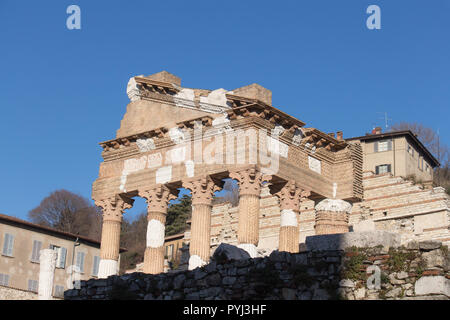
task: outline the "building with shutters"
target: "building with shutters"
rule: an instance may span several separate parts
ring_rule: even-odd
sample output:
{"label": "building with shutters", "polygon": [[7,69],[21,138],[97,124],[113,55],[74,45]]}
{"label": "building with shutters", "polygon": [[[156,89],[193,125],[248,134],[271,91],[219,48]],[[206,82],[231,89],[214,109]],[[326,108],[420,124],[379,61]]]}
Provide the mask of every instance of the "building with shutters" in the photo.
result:
{"label": "building with shutters", "polygon": [[364,162],[363,165],[363,171],[371,171],[378,175],[379,174],[390,173],[394,176],[403,177],[410,177],[414,176],[415,180],[420,181],[426,184],[430,184],[433,180],[433,168],[438,167],[440,163],[410,130],[382,133],[381,128],[377,127],[371,133],[364,136],[344,139],[350,143],[360,143],[363,151]]}
{"label": "building with shutters", "polygon": [[[76,272],[76,268],[70,268],[72,264],[80,269],[79,280],[85,280],[97,277],[100,258],[100,242],[84,237],[42,226],[10,216],[0,214],[0,289],[12,288],[22,291],[37,292],[39,280],[39,253],[41,249],[51,248],[58,252],[54,279],[53,297],[58,298],[63,297],[63,293],[68,287],[72,273],[72,269]],[[79,275],[74,275],[75,280]]]}

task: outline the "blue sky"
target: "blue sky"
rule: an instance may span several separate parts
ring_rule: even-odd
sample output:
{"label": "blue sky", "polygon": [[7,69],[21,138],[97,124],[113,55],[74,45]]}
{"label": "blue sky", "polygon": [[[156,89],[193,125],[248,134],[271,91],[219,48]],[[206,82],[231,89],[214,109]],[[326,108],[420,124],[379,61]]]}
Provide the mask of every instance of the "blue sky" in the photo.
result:
{"label": "blue sky", "polygon": [[[34,1],[0,0],[0,123],[1,145],[0,212],[22,218],[53,190],[64,188],[90,198],[92,182],[96,179],[101,158],[101,149],[97,142],[113,139],[127,106],[126,83],[132,75],[150,74],[166,70],[182,78],[182,86],[209,89],[225,88],[229,90],[256,82],[272,91],[274,106],[325,132],[344,130],[344,137],[362,135],[376,125],[383,125],[382,113],[387,112],[392,121],[416,121],[440,131],[442,140],[448,144],[450,140],[448,121],[450,97],[450,0],[420,1],[364,1],[360,0],[332,1],[169,1]],[[67,30],[66,25],[66,9],[71,3],[81,7],[81,30]],[[381,30],[366,29],[366,7],[376,3],[381,9]],[[145,207],[142,200],[131,215]]]}

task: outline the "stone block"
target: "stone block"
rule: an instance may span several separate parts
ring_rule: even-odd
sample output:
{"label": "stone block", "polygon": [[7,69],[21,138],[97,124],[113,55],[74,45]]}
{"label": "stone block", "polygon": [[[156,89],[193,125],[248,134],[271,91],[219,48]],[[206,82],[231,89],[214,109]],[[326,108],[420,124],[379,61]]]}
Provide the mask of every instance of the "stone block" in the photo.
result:
{"label": "stone block", "polygon": [[216,249],[211,259],[217,262],[231,260],[235,260],[250,259],[250,255],[244,250],[232,245],[224,243],[221,243]]}
{"label": "stone block", "polygon": [[378,231],[354,232],[336,234],[320,235],[310,236],[306,237],[306,243],[308,250],[313,251],[336,250],[344,250],[351,247],[374,247],[378,246],[389,247],[396,247],[400,246],[401,242],[400,234],[393,233],[385,231],[377,230]]}
{"label": "stone block", "polygon": [[353,231],[356,232],[360,232],[375,231],[375,222],[372,220],[363,220],[353,225]]}
{"label": "stone block", "polygon": [[422,256],[423,261],[425,262],[426,268],[440,268],[444,266],[445,264],[445,258],[446,258],[441,250],[431,250],[433,251],[428,251],[423,253]]}
{"label": "stone block", "polygon": [[419,242],[419,248],[424,251],[429,251],[433,250],[438,249],[441,247],[442,243],[438,241],[426,240],[428,241],[423,241]]}
{"label": "stone block", "polygon": [[417,296],[423,295],[438,294],[442,294],[450,298],[450,279],[447,279],[443,276],[428,276],[426,277],[422,277],[416,281],[415,286],[415,292]]}

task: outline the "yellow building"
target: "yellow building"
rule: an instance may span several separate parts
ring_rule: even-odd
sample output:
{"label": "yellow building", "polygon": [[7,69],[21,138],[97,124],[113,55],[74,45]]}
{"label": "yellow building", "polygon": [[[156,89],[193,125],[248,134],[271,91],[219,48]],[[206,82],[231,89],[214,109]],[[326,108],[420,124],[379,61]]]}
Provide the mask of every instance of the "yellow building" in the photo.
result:
{"label": "yellow building", "polygon": [[41,249],[51,248],[58,252],[54,279],[53,296],[59,298],[63,297],[63,293],[68,287],[72,273],[72,265],[77,266],[80,271],[79,280],[85,280],[97,277],[100,258],[100,242],[84,237],[42,226],[10,216],[0,214],[0,288],[32,292],[38,292],[39,272],[40,267],[39,260],[39,253]]}
{"label": "yellow building", "polygon": [[360,142],[363,152],[363,171],[371,171],[377,174],[390,173],[395,176],[408,177],[414,176],[415,179],[424,183],[431,183],[433,179],[433,168],[437,167],[440,165],[437,159],[435,158],[412,132],[408,130],[404,131],[382,133],[380,128],[376,128],[372,133],[364,136],[345,139],[346,141],[351,143]]}

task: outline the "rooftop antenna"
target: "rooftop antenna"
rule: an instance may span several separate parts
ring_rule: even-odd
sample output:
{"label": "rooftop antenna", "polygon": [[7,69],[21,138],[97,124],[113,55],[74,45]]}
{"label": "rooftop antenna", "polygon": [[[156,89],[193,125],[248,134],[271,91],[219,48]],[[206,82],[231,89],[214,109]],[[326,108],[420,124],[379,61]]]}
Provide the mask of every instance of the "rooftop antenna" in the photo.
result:
{"label": "rooftop antenna", "polygon": [[437,172],[438,174],[438,186],[441,186],[441,181],[440,177],[441,173],[441,167],[440,150],[440,131],[438,127],[437,132],[437,149],[439,165]]}
{"label": "rooftop antenna", "polygon": [[385,125],[385,130],[388,131],[389,125],[389,121],[392,121],[392,118],[388,118],[388,114],[387,112],[381,113],[383,112],[378,112],[379,114],[383,114],[383,117],[379,119],[385,120],[384,121]]}

